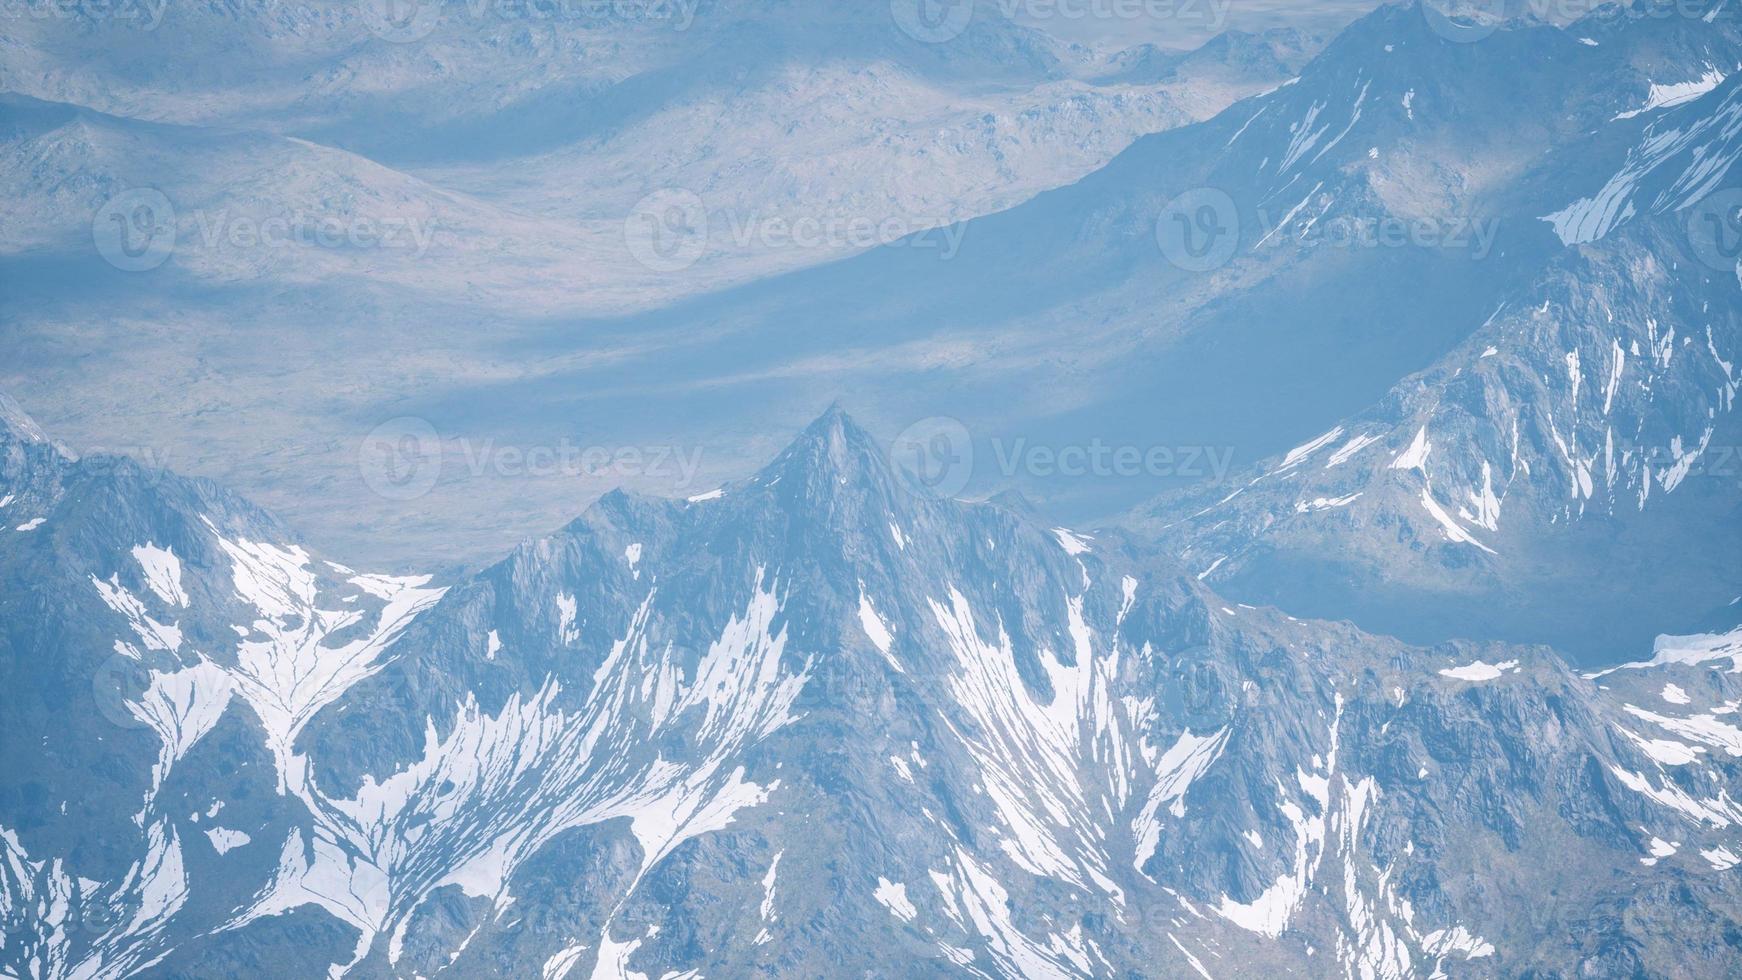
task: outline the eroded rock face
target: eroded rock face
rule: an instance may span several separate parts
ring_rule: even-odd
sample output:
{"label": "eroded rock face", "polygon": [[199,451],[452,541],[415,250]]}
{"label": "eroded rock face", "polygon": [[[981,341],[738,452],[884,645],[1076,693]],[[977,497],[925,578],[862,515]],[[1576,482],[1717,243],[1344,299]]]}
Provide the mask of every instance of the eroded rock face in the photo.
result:
{"label": "eroded rock face", "polygon": [[34,503],[43,522],[0,539],[7,599],[4,909],[9,970],[28,976],[287,974],[649,976],[852,971],[1054,977],[1207,972],[1227,963],[1380,976],[1636,967],[1666,972],[1733,969],[1738,839],[1735,635],[1665,640],[1651,663],[1582,678],[1546,649],[1454,643],[1430,649],[1224,601],[1136,537],[1053,529],[1024,511],[916,496],[867,435],[831,411],[757,476],[688,502],[610,496],[572,524],[463,583],[371,576],[310,557],[266,516],[211,487],[136,468],[49,457],[63,489]]}
{"label": "eroded rock face", "polygon": [[[1499,32],[1490,47],[1453,47],[1412,7],[1363,20],[1291,84],[1200,127],[1145,141],[1088,180],[988,221],[962,265],[985,297],[1025,277],[1012,305],[1106,287],[1115,298],[1185,297],[1199,339],[1265,304],[1332,300],[1345,285],[1411,272],[1365,298],[1398,318],[1430,277],[1437,297],[1479,284],[1480,328],[1439,312],[1433,326],[1465,338],[1374,406],[1212,492],[1156,503],[1126,529],[1073,531],[1019,505],[934,498],[838,409],[824,414],[761,472],[683,501],[609,494],[572,523],[470,576],[382,575],[323,560],[275,518],[219,487],[110,455],[76,456],[0,396],[0,974],[32,978],[154,976],[1079,976],[1718,976],[1742,974],[1742,632],[1735,628],[1737,486],[1712,464],[1735,439],[1736,274],[1686,230],[1704,201],[1736,183],[1737,79],[1650,80],[1663,67],[1735,59],[1732,24],[1604,12],[1571,32],[1535,24]],[[1192,276],[1155,251],[1156,211],[1189,184],[1222,186],[1238,220],[1286,244]],[[1309,240],[1313,229],[1376,216],[1414,223],[1449,214],[1496,222],[1504,276],[1438,248],[1335,252]],[[1020,31],[985,38],[990,63],[1019,55],[1042,75],[1055,69]],[[1713,625],[1695,635],[1658,637],[1640,611]],[[1142,55],[1109,69],[1156,77],[1191,66]],[[1509,52],[1544,53],[1552,69],[1499,75]],[[791,317],[760,335],[771,348],[815,326]],[[965,281],[940,275],[920,284],[940,296]],[[1227,51],[1231,72],[1264,51]],[[289,18],[291,35],[328,28]]]}
{"label": "eroded rock face", "polygon": [[[1273,234],[1287,240],[1351,214],[1466,216],[1471,248],[1491,231],[1482,280],[1486,302],[1462,340],[1360,412],[1219,485],[1174,495],[1140,508],[1133,519],[1226,593],[1425,642],[1457,635],[1553,644],[1581,663],[1614,663],[1650,646],[1653,620],[1722,629],[1741,585],[1739,491],[1736,351],[1742,350],[1734,250],[1720,242],[1725,204],[1742,195],[1733,167],[1742,144],[1742,79],[1696,66],[1735,60],[1733,29],[1699,18],[1596,16],[1563,30],[1539,26],[1498,35],[1545,51],[1537,72],[1460,72],[1448,65],[1417,76],[1412,61],[1364,81],[1366,110],[1352,114],[1349,100],[1307,90],[1315,71],[1240,138],[1277,140],[1301,126],[1303,109],[1351,116],[1349,140],[1372,146],[1370,160],[1321,167],[1299,183],[1337,187],[1308,194]],[[1543,88],[1550,75],[1588,58],[1601,84]],[[1403,333],[1437,313],[1399,301],[1388,312]],[[1660,60],[1670,50],[1696,65],[1694,82],[1672,86],[1650,81],[1685,72]],[[1497,119],[1516,130],[1510,142],[1481,136]],[[1357,362],[1366,355],[1354,345],[1338,350]],[[1516,84],[1516,106],[1497,95]],[[1352,57],[1345,72],[1369,73]]]}

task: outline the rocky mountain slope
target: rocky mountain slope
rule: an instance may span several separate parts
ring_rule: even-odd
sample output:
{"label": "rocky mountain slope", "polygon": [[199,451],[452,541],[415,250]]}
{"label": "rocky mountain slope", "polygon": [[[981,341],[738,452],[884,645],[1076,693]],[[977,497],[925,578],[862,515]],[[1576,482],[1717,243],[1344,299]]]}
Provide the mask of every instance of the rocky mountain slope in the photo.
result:
{"label": "rocky mountain slope", "polygon": [[1245,975],[1261,969],[1355,976],[1714,975],[1737,969],[1738,864],[1736,634],[1663,639],[1650,662],[1586,678],[1543,649],[1451,643],[1427,649],[1222,600],[1153,548],[1121,535],[1082,536],[1007,507],[925,497],[861,429],[831,410],[758,475],[686,501],[613,496],[471,579],[449,585],[374,576],[318,561],[269,517],[213,486],[57,448],[8,405],[4,452],[4,752],[0,784],[0,906],[7,971],[20,976],[413,975],[684,976],[858,972],[951,976]]}
{"label": "rocky mountain slope", "polygon": [[[1668,621],[1690,626],[1724,621],[1742,588],[1742,460],[1737,459],[1736,351],[1742,348],[1733,216],[1742,185],[1734,169],[1742,126],[1735,76],[1676,104],[1622,115],[1586,140],[1546,162],[1525,182],[1541,220],[1566,243],[1527,284],[1503,297],[1481,328],[1428,370],[1404,379],[1371,408],[1222,486],[1179,495],[1144,509],[1139,522],[1163,535],[1206,578],[1240,594],[1317,615],[1333,611],[1406,636],[1489,635],[1548,641],[1592,662],[1615,662]],[[1569,185],[1562,164],[1572,158],[1597,162],[1589,176]],[[1558,194],[1566,206],[1551,210],[1540,194]]]}
{"label": "rocky mountain slope", "polygon": [[[177,265],[204,282],[268,279],[288,285],[352,276],[451,302],[489,297],[531,313],[599,313],[638,308],[846,255],[910,234],[1007,207],[1093,170],[1141,135],[1209,117],[1235,100],[1285,81],[1316,44],[1300,35],[1226,37],[1149,78],[1121,75],[1118,54],[1078,48],[988,11],[946,44],[905,32],[890,11],[773,0],[637,5],[407,4],[402,22],[382,17],[398,8],[374,2],[317,7],[266,0],[127,7],[133,18],[92,8],[5,19],[0,77],[14,124],[0,172],[21,213],[6,251],[89,252],[90,217],[126,190],[158,189],[179,212]],[[193,212],[209,223],[298,219],[350,229],[363,222],[415,225],[424,240],[402,249],[238,245],[220,231],[230,262],[215,262]],[[712,223],[679,275],[631,246],[628,222],[664,220],[671,196]],[[484,276],[477,250],[505,256],[506,282]],[[768,231],[804,222],[817,232]]]}

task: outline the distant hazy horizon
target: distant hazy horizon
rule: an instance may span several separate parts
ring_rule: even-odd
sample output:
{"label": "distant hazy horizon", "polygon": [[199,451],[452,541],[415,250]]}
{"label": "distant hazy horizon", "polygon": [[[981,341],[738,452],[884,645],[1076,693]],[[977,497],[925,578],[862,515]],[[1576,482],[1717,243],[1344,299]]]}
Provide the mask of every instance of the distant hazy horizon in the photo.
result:
{"label": "distant hazy horizon", "polygon": [[1390,0],[1146,0],[981,0],[1013,10],[1015,20],[1073,42],[1120,47],[1146,43],[1173,50],[1193,49],[1226,29],[1256,33],[1275,28],[1292,28],[1329,37],[1356,18]]}

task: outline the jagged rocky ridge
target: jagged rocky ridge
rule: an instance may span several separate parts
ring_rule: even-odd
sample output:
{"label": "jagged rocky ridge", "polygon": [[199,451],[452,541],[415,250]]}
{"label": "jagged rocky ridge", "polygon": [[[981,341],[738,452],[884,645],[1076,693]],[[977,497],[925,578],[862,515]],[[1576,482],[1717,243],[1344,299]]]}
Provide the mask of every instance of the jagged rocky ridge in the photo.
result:
{"label": "jagged rocky ridge", "polygon": [[1705,239],[1704,214],[1723,220],[1720,202],[1737,195],[1738,76],[1732,74],[1670,106],[1620,113],[1599,130],[1539,163],[1511,192],[1510,210],[1563,241],[1526,283],[1506,292],[1481,327],[1430,368],[1398,383],[1379,403],[1221,487],[1195,489],[1145,507],[1137,517],[1207,579],[1238,595],[1315,615],[1332,612],[1414,638],[1481,635],[1552,642],[1584,661],[1609,663],[1646,643],[1661,623],[1723,624],[1742,589],[1742,463],[1735,407],[1742,325],[1737,316],[1735,257]]}
{"label": "jagged rocky ridge", "polygon": [[913,495],[870,438],[832,410],[756,477],[683,502],[610,495],[573,524],[452,587],[368,575],[316,560],[266,515],[216,488],[114,459],[76,459],[18,423],[4,437],[3,647],[0,900],[6,971],[19,976],[428,975],[679,976],[886,974],[1011,976],[1240,975],[1282,968],[1317,975],[1717,975],[1738,969],[1738,684],[1742,635],[1664,639],[1650,664],[1582,678],[1548,650],[1458,643],[1426,649],[1225,601],[1138,539],[1056,529],[1024,509]]}

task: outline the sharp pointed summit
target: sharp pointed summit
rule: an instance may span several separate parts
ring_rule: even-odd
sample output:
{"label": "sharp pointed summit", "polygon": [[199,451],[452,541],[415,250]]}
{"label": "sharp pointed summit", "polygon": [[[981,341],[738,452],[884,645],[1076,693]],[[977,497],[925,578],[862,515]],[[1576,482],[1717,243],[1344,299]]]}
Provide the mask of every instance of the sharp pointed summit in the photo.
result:
{"label": "sharp pointed summit", "polygon": [[[1523,974],[1564,962],[1565,950],[1540,951],[1537,930],[1592,928],[1648,955],[1737,965],[1735,949],[1715,938],[1669,944],[1659,924],[1736,904],[1735,879],[1711,872],[1737,852],[1737,771],[1719,756],[1731,737],[1702,707],[1742,700],[1737,681],[1698,662],[1738,656],[1735,637],[1686,637],[1598,686],[1544,650],[1451,643],[1430,650],[1224,600],[1178,575],[1171,556],[1126,535],[1080,536],[1001,507],[878,495],[889,472],[873,439],[836,407],[817,419],[761,477],[702,507],[621,496],[452,590],[319,561],[297,545],[158,510],[145,486],[118,480],[102,513],[57,512],[68,548],[45,554],[40,530],[0,532],[0,610],[11,649],[55,649],[58,656],[0,659],[0,691],[97,683],[98,711],[9,710],[0,748],[19,763],[0,772],[0,906],[10,938],[0,961],[159,963],[173,974],[272,973],[293,957],[296,975],[484,974],[555,961],[597,975],[872,973],[951,960],[990,976],[1184,975],[1216,952],[1316,969],[1308,949],[1372,976]],[[115,926],[95,936],[59,930],[59,895]],[[1534,884],[1472,891],[1462,884],[1503,864]],[[103,847],[73,846],[67,828],[96,829]],[[1553,847],[1580,857],[1549,867],[1535,857]],[[312,937],[302,924],[315,914],[334,925]],[[1695,876],[1709,895],[1667,885]]]}
{"label": "sharp pointed summit", "polygon": [[787,481],[806,488],[806,493],[819,501],[837,497],[845,486],[887,500],[897,489],[887,450],[876,438],[858,424],[837,400],[814,420],[758,475],[757,482],[769,485]]}

